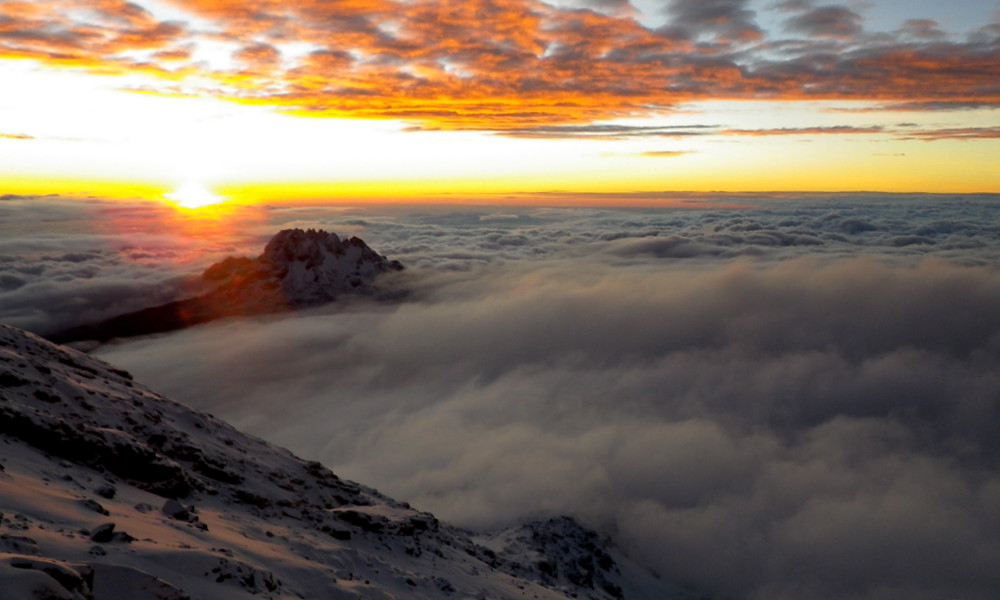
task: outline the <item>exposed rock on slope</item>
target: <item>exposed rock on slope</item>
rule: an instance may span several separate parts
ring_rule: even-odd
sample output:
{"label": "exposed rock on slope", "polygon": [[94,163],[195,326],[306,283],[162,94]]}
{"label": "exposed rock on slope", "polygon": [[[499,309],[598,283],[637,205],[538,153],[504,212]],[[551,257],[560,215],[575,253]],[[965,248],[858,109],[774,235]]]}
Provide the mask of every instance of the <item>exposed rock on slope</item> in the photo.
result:
{"label": "exposed rock on slope", "polygon": [[319,305],[333,301],[346,294],[372,296],[380,291],[376,281],[380,275],[403,270],[402,265],[379,254],[355,236],[342,241],[336,234],[318,230],[287,229],[273,236],[257,259],[229,257],[209,267],[201,277],[211,290],[199,296],[118,316],[96,324],[81,326],[47,335],[50,340],[60,343],[88,340],[105,341],[115,338],[166,332],[226,317],[273,313]]}
{"label": "exposed rock on slope", "polygon": [[231,600],[247,598],[408,599],[481,598],[595,599],[687,597],[674,588],[652,580],[640,590],[621,573],[638,572],[593,534],[569,521],[494,536],[488,549],[466,533],[360,485],[340,479],[318,463],[302,461],[290,453],[243,434],[212,417],[167,400],[132,380],[126,373],[89,356],[10,327],[0,325],[0,589],[5,600],[42,598],[108,600]]}

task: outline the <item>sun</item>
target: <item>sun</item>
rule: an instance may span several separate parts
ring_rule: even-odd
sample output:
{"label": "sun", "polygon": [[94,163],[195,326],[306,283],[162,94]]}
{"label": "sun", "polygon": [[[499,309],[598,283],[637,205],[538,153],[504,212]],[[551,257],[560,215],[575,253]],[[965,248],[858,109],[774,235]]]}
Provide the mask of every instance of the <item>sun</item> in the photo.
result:
{"label": "sun", "polygon": [[164,194],[165,198],[180,208],[195,209],[218,204],[223,202],[224,198],[216,194],[200,183],[192,182],[188,182],[179,186],[172,192]]}

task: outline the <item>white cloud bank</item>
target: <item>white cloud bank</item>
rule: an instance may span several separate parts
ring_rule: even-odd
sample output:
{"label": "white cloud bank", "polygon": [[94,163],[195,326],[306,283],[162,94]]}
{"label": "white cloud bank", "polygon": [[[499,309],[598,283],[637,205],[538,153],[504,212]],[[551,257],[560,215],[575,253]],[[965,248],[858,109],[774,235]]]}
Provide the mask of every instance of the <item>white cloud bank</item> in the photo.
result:
{"label": "white cloud bank", "polygon": [[[363,237],[374,249],[410,264],[414,296],[402,305],[349,305],[276,318],[220,322],[174,334],[105,346],[98,353],[168,396],[209,410],[233,423],[444,518],[471,527],[495,527],[532,517],[571,513],[601,529],[664,576],[739,598],[991,598],[1000,587],[1000,335],[1000,273],[994,265],[1000,245],[994,219],[983,219],[993,200],[831,198],[809,202],[771,201],[756,209],[691,211],[524,210],[517,218],[481,219],[491,211],[451,211],[293,214],[300,221]],[[267,223],[290,222],[289,214],[276,209]]]}

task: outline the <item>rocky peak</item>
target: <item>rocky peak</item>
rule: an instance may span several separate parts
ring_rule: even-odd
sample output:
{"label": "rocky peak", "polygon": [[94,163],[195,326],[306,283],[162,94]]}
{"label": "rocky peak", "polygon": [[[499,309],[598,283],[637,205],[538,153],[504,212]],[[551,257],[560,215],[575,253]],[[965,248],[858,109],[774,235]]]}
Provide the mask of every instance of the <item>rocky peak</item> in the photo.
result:
{"label": "rocky peak", "polygon": [[[335,233],[312,229],[305,230],[299,229],[288,229],[277,232],[268,242],[260,259],[274,265],[279,265],[297,261],[304,261],[313,266],[321,264],[325,256],[342,256],[345,252],[345,245]],[[367,248],[363,241],[352,238]]]}
{"label": "rocky peak", "polygon": [[262,254],[256,260],[228,258],[205,271],[204,278],[217,282],[230,293],[247,292],[259,298],[262,293],[277,294],[281,302],[291,307],[311,306],[331,301],[343,293],[370,294],[375,291],[373,283],[377,275],[404,269],[398,261],[390,261],[370,248],[364,241],[355,237],[343,240],[334,233],[312,229],[286,229],[275,234],[267,244]]}

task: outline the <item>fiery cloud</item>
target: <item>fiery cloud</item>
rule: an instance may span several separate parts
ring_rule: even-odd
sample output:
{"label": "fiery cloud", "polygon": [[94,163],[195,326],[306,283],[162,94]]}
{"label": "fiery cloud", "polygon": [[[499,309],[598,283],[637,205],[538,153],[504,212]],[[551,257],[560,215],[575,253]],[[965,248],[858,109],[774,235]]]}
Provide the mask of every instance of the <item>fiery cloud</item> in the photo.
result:
{"label": "fiery cloud", "polygon": [[861,15],[841,5],[815,6],[808,2],[780,2],[788,31],[765,32],[746,0],[670,0],[662,11],[669,22],[659,29],[643,25],[627,2],[595,1],[555,6],[532,0],[470,0],[463,2],[375,0],[239,0],[175,0],[169,13],[124,0],[58,0],[44,3],[0,2],[0,58],[31,58],[51,65],[84,68],[107,74],[138,73],[154,76],[153,88],[163,93],[194,92],[316,116],[402,119],[430,128],[487,130],[520,135],[533,127],[575,125],[671,111],[683,103],[706,99],[831,100],[873,100],[891,104],[931,105],[940,102],[1000,106],[1000,25],[986,25],[962,40],[946,39],[934,21],[913,19],[891,34],[863,35]]}

